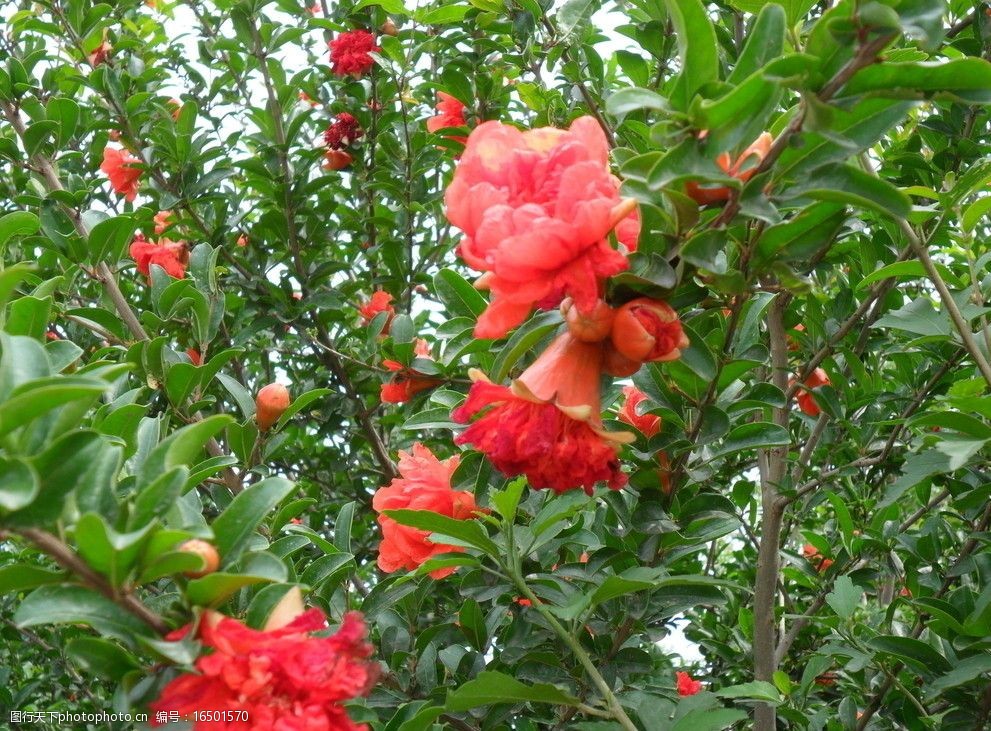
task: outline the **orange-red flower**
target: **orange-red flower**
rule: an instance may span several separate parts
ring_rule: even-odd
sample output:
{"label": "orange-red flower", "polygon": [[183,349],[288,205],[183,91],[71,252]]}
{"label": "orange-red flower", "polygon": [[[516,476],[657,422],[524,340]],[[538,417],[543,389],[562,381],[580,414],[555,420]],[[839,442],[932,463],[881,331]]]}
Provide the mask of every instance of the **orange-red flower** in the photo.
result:
{"label": "orange-red flower", "polygon": [[100,168],[108,177],[114,191],[125,196],[126,201],[134,201],[140,185],[140,178],[142,171],[133,165],[142,163],[142,161],[125,150],[107,146],[104,151],[104,156]]}
{"label": "orange-red flower", "polygon": [[378,665],[368,660],[374,649],[365,639],[366,629],[361,615],[355,611],[346,614],[339,630],[329,637],[311,634],[326,629],[326,618],[321,610],[313,607],[278,629],[254,630],[236,620],[212,611],[206,613],[199,627],[199,636],[205,647],[214,650],[195,661],[197,674],[184,673],[172,680],[151,707],[154,712],[176,712],[191,721],[198,710],[247,712],[247,721],[239,724],[197,719],[193,724],[194,731],[236,727],[247,730],[278,729],[288,731],[367,731],[367,725],[351,722],[342,704],[368,693],[379,675]]}
{"label": "orange-red flower", "polygon": [[454,441],[458,444],[470,444],[485,454],[495,467],[508,476],[525,475],[533,488],[549,488],[559,492],[582,487],[590,495],[596,483],[604,482],[612,489],[620,489],[628,479],[620,468],[617,444],[634,440],[633,434],[605,432],[601,422],[600,387],[602,344],[579,342],[566,332],[558,337],[510,387],[493,384],[478,371],[471,371],[473,383],[465,403],[453,411],[452,419],[465,424],[475,415],[482,414]]}
{"label": "orange-red flower", "polygon": [[351,75],[355,77],[359,77],[366,73],[374,64],[374,59],[368,54],[382,50],[375,43],[375,37],[368,31],[359,29],[342,33],[328,43],[333,74],[340,76]]}
{"label": "orange-red flower", "polygon": [[137,269],[141,274],[150,277],[150,268],[152,264],[162,267],[169,276],[179,279],[184,277],[189,258],[188,250],[184,241],[173,242],[169,239],[161,238],[157,244],[149,241],[139,232],[133,239],[129,249],[130,256],[136,263]]}
{"label": "orange-red flower", "polygon": [[383,312],[388,313],[387,318],[383,326],[381,334],[384,335],[388,333],[393,319],[395,315],[395,311],[392,305],[393,298],[391,294],[383,290],[378,290],[373,293],[370,299],[359,307],[359,312],[364,325],[368,325],[379,313]]}
{"label": "orange-red flower", "polygon": [[676,312],[664,301],[641,297],[626,303],[616,311],[610,336],[614,347],[620,354],[632,360],[645,362],[656,361],[670,361],[679,358],[682,350],[688,347],[689,341],[684,332]]}
{"label": "orange-red flower", "polygon": [[[461,460],[457,455],[441,461],[424,445],[415,443],[411,452],[400,451],[398,467],[401,477],[394,478],[390,484],[379,489],[373,497],[372,507],[377,512],[399,509],[424,510],[460,520],[471,519],[477,509],[473,493],[451,489],[451,478]],[[390,573],[401,569],[414,570],[435,555],[453,552],[463,552],[463,548],[430,541],[430,532],[398,524],[393,518],[380,514],[377,519],[384,536],[379,548],[378,565],[381,570]],[[456,567],[445,567],[429,572],[432,578],[441,579],[454,572]]]}
{"label": "orange-red flower", "polygon": [[[726,174],[743,182],[749,180],[770,150],[773,140],[770,134],[765,132],[733,161],[729,152],[722,152],[716,159],[716,163]],[[702,187],[694,181],[689,181],[686,185],[686,194],[693,199],[700,205],[708,205],[727,201],[730,195],[730,188],[726,186]]]}
{"label": "orange-red flower", "polygon": [[315,108],[320,106],[319,102],[313,100],[305,91],[301,91],[297,94],[300,101],[308,104],[311,108]]}
{"label": "orange-red flower", "polygon": [[154,233],[158,235],[162,234],[171,224],[172,210],[166,210],[164,211],[160,211],[153,217],[154,225]]}
{"label": "orange-red flower", "polygon": [[[466,105],[455,97],[442,91],[437,91],[438,100],[436,106],[437,114],[426,121],[426,127],[429,132],[434,133],[444,129],[466,127],[466,122],[464,115]],[[445,135],[446,139],[459,142],[463,144],[467,141],[467,137],[458,135]]]}
{"label": "orange-red flower", "polygon": [[[804,388],[800,388],[796,393],[795,398],[800,410],[807,415],[813,417],[819,416],[821,410],[813,394],[811,389],[830,384],[829,378],[825,370],[820,367],[815,369],[804,382]],[[790,383],[794,385],[794,378]]]}
{"label": "orange-red flower", "polygon": [[[796,351],[800,349],[801,345],[799,341],[793,335],[789,334],[787,335],[788,349],[790,351]],[[799,323],[792,328],[792,332],[801,333],[805,331],[805,328],[803,324]]]}
{"label": "orange-red flower", "polygon": [[171,110],[170,114],[173,121],[178,121],[179,117],[181,113],[183,104],[180,99],[173,97],[167,103]]}
{"label": "orange-red flower", "polygon": [[618,413],[619,420],[632,426],[642,433],[645,437],[650,438],[659,433],[662,423],[661,417],[651,414],[640,414],[638,410],[639,405],[648,398],[646,394],[634,386],[627,386],[622,389],[625,399],[624,403]]}
{"label": "orange-red flower", "polygon": [[185,351],[191,362],[194,366],[200,366],[202,363],[202,357],[200,353],[197,349],[190,347]]}
{"label": "orange-red flower", "polygon": [[106,28],[103,34],[103,38],[100,44],[94,50],[87,54],[87,62],[94,68],[102,64],[108,59],[113,47],[106,39]]}
{"label": "orange-red flower", "polygon": [[566,130],[547,127],[524,131],[496,121],[483,122],[470,133],[462,159],[445,194],[447,218],[465,233],[457,250],[468,265],[483,273],[476,286],[491,291],[492,301],[479,318],[475,331],[477,337],[498,338],[521,323],[534,308],[551,309],[569,295],[580,312],[589,312],[598,302],[604,279],[628,268],[626,253],[611,246],[608,236],[614,230],[627,252],[635,249],[639,226],[635,201],[619,197],[619,181],[608,172],[608,145],[599,124],[592,117],[580,117]]}
{"label": "orange-red flower", "polygon": [[696,694],[701,691],[702,685],[701,681],[694,680],[689,673],[677,670],[676,675],[677,691],[680,696],[691,696]]}
{"label": "orange-red flower", "polygon": [[[442,380],[425,374],[393,360],[385,359],[382,364],[394,374],[387,383],[382,384],[380,390],[380,398],[383,403],[403,403],[409,401],[415,394],[432,388],[440,384]],[[432,360],[428,342],[422,339],[417,339],[415,345],[415,355],[421,358]]]}
{"label": "orange-red flower", "polygon": [[339,150],[354,143],[363,135],[363,131],[357,119],[349,113],[342,112],[337,114],[334,120],[327,128],[324,133],[324,141],[328,148],[334,150]]}
{"label": "orange-red flower", "polygon": [[325,153],[322,165],[322,169],[335,171],[344,169],[350,166],[353,161],[353,156],[349,153],[342,150],[328,149]]}
{"label": "orange-red flower", "polygon": [[824,572],[835,562],[831,559],[823,557],[817,548],[811,544],[806,543],[803,547],[803,554],[808,561],[813,564],[820,573]]}
{"label": "orange-red flower", "polygon": [[248,236],[242,233],[238,237],[236,241],[236,245],[240,247],[246,247],[248,243]]}

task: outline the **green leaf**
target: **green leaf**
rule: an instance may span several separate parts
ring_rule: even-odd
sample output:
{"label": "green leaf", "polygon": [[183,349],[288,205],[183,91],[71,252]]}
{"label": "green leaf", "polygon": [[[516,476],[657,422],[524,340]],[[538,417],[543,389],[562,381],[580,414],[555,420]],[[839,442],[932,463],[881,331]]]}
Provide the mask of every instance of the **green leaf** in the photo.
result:
{"label": "green leaf", "polygon": [[891,62],[869,65],[857,72],[840,91],[837,98],[868,94],[897,98],[917,98],[921,95],[933,95],[937,98],[946,98],[959,101],[983,104],[991,103],[991,64],[979,58],[969,57],[940,62],[896,63]]}
{"label": "green leaf", "polygon": [[276,431],[280,430],[294,417],[313,402],[327,395],[333,393],[332,389],[326,388],[317,388],[306,392],[297,397],[280,417],[275,427]]}
{"label": "green leaf", "polygon": [[36,497],[40,489],[38,477],[31,465],[19,459],[0,457],[0,514],[18,510],[30,504]]}
{"label": "green leaf", "polygon": [[556,13],[557,32],[562,38],[566,38],[582,25],[586,23],[594,12],[601,6],[601,0],[566,0]]}
{"label": "green leaf", "polygon": [[991,672],[991,655],[986,652],[965,658],[956,660],[953,669],[935,680],[926,687],[926,694],[928,699],[934,699],[942,695],[945,691],[971,681],[986,673]]}
{"label": "green leaf", "polygon": [[721,445],[717,447],[713,453],[712,458],[722,457],[737,452],[779,446],[786,446],[790,444],[790,436],[787,429],[769,422],[758,422],[741,424],[733,428]]}
{"label": "green leaf", "polygon": [[220,572],[215,572],[201,578],[191,580],[188,584],[185,593],[188,600],[196,606],[217,607],[237,591],[244,587],[272,581],[269,577],[241,574],[235,574]]}
{"label": "green leaf", "polygon": [[721,698],[732,699],[744,699],[770,703],[776,705],[782,702],[781,695],[775,685],[764,681],[752,681],[745,683],[731,686],[715,691],[715,695]]}
{"label": "green leaf", "polygon": [[692,99],[699,88],[718,78],[719,62],[716,35],[705,7],[700,0],[664,0],[666,5],[678,44],[681,69],[671,94],[671,99],[678,110],[687,110]]}
{"label": "green leaf", "polygon": [[510,480],[505,489],[493,493],[490,498],[491,503],[502,517],[509,523],[514,523],[519,502],[526,485],[526,480],[523,476],[514,480]]}
{"label": "green leaf", "polygon": [[826,601],[838,616],[843,619],[849,619],[860,603],[864,591],[853,584],[849,576],[840,576],[835,580],[833,590],[826,597]]}
{"label": "green leaf", "polygon": [[12,238],[18,236],[25,236],[34,234],[40,229],[40,221],[37,215],[26,211],[14,211],[0,217],[0,252],[2,252],[8,241]]}
{"label": "green leaf", "polygon": [[0,437],[17,428],[58,407],[77,400],[88,400],[103,393],[109,387],[105,382],[81,376],[60,376],[35,380],[15,389],[7,400],[0,404]]}
{"label": "green leaf", "polygon": [[[870,273],[858,283],[856,288],[859,292],[866,289],[873,283],[890,278],[899,278],[918,279],[928,277],[922,262],[915,260],[896,262],[885,266]],[[956,288],[963,288],[963,284],[955,274],[946,266],[940,263],[934,263],[937,269],[945,280]]]}
{"label": "green leaf", "polygon": [[788,189],[786,194],[781,196],[781,200],[789,200],[801,197],[810,197],[815,199],[850,204],[894,218],[906,218],[911,210],[911,199],[892,184],[851,165],[835,165],[814,170],[807,181],[797,183]]}
{"label": "green leaf", "polygon": [[665,112],[670,112],[670,106],[666,98],[651,90],[631,87],[618,90],[609,96],[606,102],[606,111],[613,116],[622,116],[632,111],[643,109],[648,109]]}
{"label": "green leaf", "polygon": [[786,26],[786,16],[781,6],[773,2],[763,2],[763,7],[759,9],[758,14],[747,36],[747,40],[727,80],[729,84],[738,84],[768,63],[780,57],[783,49]]}
{"label": "green leaf", "polygon": [[521,703],[525,702],[575,706],[580,703],[579,699],[550,684],[527,685],[508,675],[492,671],[483,671],[472,680],[462,684],[455,690],[448,692],[445,708],[451,712],[463,712],[479,706],[503,703]]}
{"label": "green leaf", "polygon": [[148,626],[116,604],[103,596],[83,587],[71,585],[51,585],[38,588],[26,597],[14,613],[14,620],[21,628],[46,624],[88,624],[102,634],[118,638],[129,645],[133,644],[134,635],[149,634]]}
{"label": "green leaf", "polygon": [[986,216],[991,210],[991,196],[986,196],[979,199],[965,209],[960,219],[961,227],[968,232],[972,232],[980,220]]}
{"label": "green leaf", "polygon": [[889,635],[883,635],[872,638],[867,642],[868,646],[877,650],[897,657],[920,672],[927,674],[949,672],[953,666],[942,654],[928,644],[920,640],[909,637]]}
{"label": "green leaf", "polygon": [[682,717],[671,727],[669,731],[721,731],[746,718],[747,714],[741,710],[721,709],[712,710],[699,708],[691,711]]}
{"label": "green leaf", "polygon": [[103,639],[90,637],[78,637],[69,641],[65,649],[66,655],[72,662],[89,676],[111,680],[115,682],[120,681],[127,673],[140,667],[140,663],[129,653],[115,643]]}
{"label": "green leaf", "polygon": [[444,543],[446,539],[454,539],[458,545],[464,544],[478,549],[495,558],[500,552],[498,547],[486,533],[480,524],[474,520],[459,520],[424,510],[404,510],[387,510],[382,512],[400,524],[424,530],[436,535],[435,542]]}
{"label": "green leaf", "polygon": [[461,631],[465,634],[471,645],[479,652],[484,652],[488,642],[488,638],[484,615],[478,602],[471,598],[467,598],[461,608],[458,617]]}
{"label": "green leaf", "polygon": [[482,295],[458,273],[450,269],[443,269],[435,275],[433,282],[435,291],[451,314],[476,318],[485,310],[487,303]]}
{"label": "green leaf", "polygon": [[12,335],[23,335],[38,339],[44,338],[49,323],[52,297],[38,298],[31,296],[24,296],[15,300],[11,305],[5,330]]}
{"label": "green leaf", "polygon": [[0,596],[13,592],[19,592],[41,586],[65,581],[65,574],[61,572],[54,572],[32,564],[20,563],[13,563],[0,567]]}
{"label": "green leaf", "polygon": [[119,533],[111,528],[102,517],[94,513],[87,513],[80,518],[76,525],[75,539],[80,557],[93,569],[106,577],[114,587],[124,582],[139,556],[152,531],[158,526],[154,523],[148,523],[132,533]]}
{"label": "green leaf", "polygon": [[216,540],[216,546],[223,559],[223,566],[229,566],[243,551],[251,535],[267,514],[279,504],[296,487],[291,481],[278,477],[271,477],[249,487],[235,497],[221,515],[213,522],[212,527]]}

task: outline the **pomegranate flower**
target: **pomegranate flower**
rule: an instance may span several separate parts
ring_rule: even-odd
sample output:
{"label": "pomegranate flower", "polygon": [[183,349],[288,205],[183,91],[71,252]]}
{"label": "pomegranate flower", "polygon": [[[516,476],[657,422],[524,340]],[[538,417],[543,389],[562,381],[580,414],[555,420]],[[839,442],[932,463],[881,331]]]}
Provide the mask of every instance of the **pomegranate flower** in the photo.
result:
{"label": "pomegranate flower", "polygon": [[[796,393],[795,399],[801,411],[811,417],[818,417],[821,412],[821,410],[811,390],[831,383],[825,370],[821,368],[817,368],[808,377],[804,382],[805,388],[800,388]],[[794,379],[792,379],[790,385],[794,385]]]}
{"label": "pomegranate flower", "polygon": [[[429,132],[434,133],[449,128],[466,127],[466,121],[464,117],[465,104],[455,97],[447,93],[438,91],[437,95],[438,101],[436,105],[437,114],[426,121],[426,127]],[[467,137],[455,135],[445,135],[445,138],[463,144],[467,141]]]}
{"label": "pomegranate flower", "polygon": [[[372,507],[377,512],[398,509],[426,510],[460,520],[471,519],[477,509],[473,493],[451,490],[451,479],[460,461],[458,455],[441,461],[424,445],[415,443],[411,452],[400,451],[398,468],[401,476],[396,478],[387,486],[380,488],[373,497]],[[377,519],[384,536],[379,548],[378,565],[382,571],[389,573],[402,569],[414,570],[435,555],[453,552],[463,552],[463,548],[430,541],[430,532],[399,524],[391,518],[380,514]],[[445,567],[430,572],[431,578],[440,579],[453,573],[456,567]]]}
{"label": "pomegranate flower", "polygon": [[114,191],[125,196],[126,201],[130,202],[135,199],[140,183],[141,170],[133,165],[141,164],[142,160],[132,155],[125,150],[111,147],[105,147],[104,156],[100,168],[108,177]]}
{"label": "pomegranate flower", "polygon": [[328,148],[334,150],[339,150],[354,143],[363,135],[363,131],[357,119],[349,113],[343,112],[337,114],[334,120],[324,132],[324,141]]}
{"label": "pomegranate flower", "polygon": [[624,403],[618,413],[619,420],[632,426],[642,433],[645,437],[650,438],[659,433],[662,423],[661,417],[651,414],[639,414],[638,409],[639,405],[647,399],[646,394],[634,386],[627,386],[622,389],[625,399]]}
{"label": "pomegranate flower", "polygon": [[596,483],[604,482],[612,489],[620,489],[627,481],[618,460],[618,443],[634,441],[631,433],[607,433],[602,426],[599,388],[603,351],[602,344],[582,342],[565,333],[558,337],[510,387],[493,384],[476,370],[471,372],[473,383],[465,403],[453,411],[452,418],[462,424],[481,413],[480,417],[455,439],[456,444],[471,444],[486,455],[495,467],[507,476],[525,475],[533,488],[550,488],[558,493],[582,487],[590,495]]}
{"label": "pomegranate flower", "polygon": [[683,349],[687,348],[690,343],[683,330],[677,314],[666,302],[642,297],[628,302],[617,310],[613,322],[611,334],[612,345],[620,354],[634,361],[670,361],[679,358]]}
{"label": "pomegranate flower", "polygon": [[[380,392],[380,398],[383,403],[391,403],[395,404],[408,402],[416,394],[422,391],[428,390],[440,384],[442,380],[425,374],[393,360],[385,359],[382,364],[394,374],[388,382],[381,385]],[[415,346],[415,355],[421,358],[432,360],[428,342],[422,339],[417,339]]]}
{"label": "pomegranate flower", "polygon": [[806,559],[815,566],[820,573],[824,572],[830,568],[834,562],[832,559],[824,557],[814,545],[806,543],[803,547],[803,554]]}
{"label": "pomegranate flower", "polygon": [[351,722],[342,704],[368,693],[380,673],[377,664],[368,660],[374,649],[365,641],[366,629],[361,615],[355,611],[346,614],[339,630],[331,636],[315,636],[311,634],[326,629],[326,618],[321,610],[314,608],[302,613],[283,626],[259,631],[212,611],[207,612],[199,626],[200,640],[213,652],[198,659],[195,664],[198,674],[184,673],[172,680],[151,707],[154,712],[177,712],[182,718],[193,719],[198,710],[247,712],[248,722],[228,725],[214,720],[196,720],[193,724],[194,731],[237,726],[244,729],[258,730],[267,729],[338,731],[367,731],[368,726]]}
{"label": "pomegranate flower", "polygon": [[492,291],[492,301],[479,318],[475,331],[477,337],[499,338],[524,321],[534,308],[551,309],[569,295],[580,313],[589,312],[598,302],[603,280],[628,268],[627,254],[611,246],[608,237],[613,228],[627,252],[634,250],[639,229],[635,200],[619,198],[619,180],[609,173],[607,140],[597,122],[592,117],[580,117],[566,130],[546,127],[525,131],[491,120],[473,129],[445,197],[447,219],[465,233],[457,250],[468,265],[484,273],[475,286]]}
{"label": "pomegranate flower", "polygon": [[129,249],[130,256],[136,263],[138,272],[150,278],[150,266],[154,264],[162,267],[169,276],[178,279],[184,278],[189,259],[188,251],[184,241],[174,242],[168,239],[162,238],[157,244],[148,241],[140,232],[133,239]]}
{"label": "pomegranate flower", "polygon": [[154,225],[154,234],[159,235],[165,232],[171,224],[172,210],[166,210],[164,211],[160,211],[153,217]]}
{"label": "pomegranate flower", "polygon": [[342,33],[328,43],[333,73],[338,76],[345,76],[350,75],[357,78],[365,74],[374,64],[374,59],[368,54],[382,50],[375,43],[375,39],[371,32],[359,29]]}
{"label": "pomegranate flower", "polygon": [[[771,135],[765,132],[733,161],[728,151],[721,153],[716,159],[716,163],[724,173],[742,182],[747,182],[770,151],[773,140]],[[700,205],[706,205],[725,202],[729,199],[731,191],[728,186],[702,187],[694,181],[689,181],[686,185],[686,194],[693,199]]]}
{"label": "pomegranate flower", "polygon": [[107,61],[113,48],[111,44],[107,41],[106,30],[104,30],[103,38],[100,44],[93,50],[87,54],[87,61],[91,67],[95,68]]}
{"label": "pomegranate flower", "polygon": [[702,685],[701,681],[694,680],[688,672],[678,671],[676,674],[677,692],[682,697],[694,695],[701,691]]}
{"label": "pomegranate flower", "polygon": [[389,293],[382,290],[375,291],[370,299],[359,307],[359,313],[362,319],[363,325],[368,325],[379,313],[384,312],[388,313],[387,318],[383,326],[381,334],[384,335],[388,333],[393,319],[395,315],[395,311],[392,305],[393,297]]}

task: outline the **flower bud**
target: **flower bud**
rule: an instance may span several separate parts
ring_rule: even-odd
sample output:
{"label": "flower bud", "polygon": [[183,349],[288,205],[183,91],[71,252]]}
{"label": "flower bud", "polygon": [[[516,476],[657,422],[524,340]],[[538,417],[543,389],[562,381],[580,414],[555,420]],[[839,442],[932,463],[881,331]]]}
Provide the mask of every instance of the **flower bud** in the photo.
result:
{"label": "flower bud", "polygon": [[380,26],[379,30],[383,35],[392,36],[394,37],[398,35],[398,31],[397,27],[395,23],[392,19],[388,19]]}
{"label": "flower bud", "polygon": [[194,554],[200,556],[204,562],[204,566],[201,570],[197,571],[192,570],[184,572],[184,575],[191,579],[199,578],[214,572],[219,568],[220,562],[220,557],[216,548],[210,543],[206,541],[198,539],[191,539],[181,544],[178,548],[179,551]]}
{"label": "flower bud", "polygon": [[284,385],[273,383],[262,388],[256,398],[256,422],[259,428],[264,431],[274,425],[290,405],[290,394]]}
{"label": "flower bud", "polygon": [[614,310],[602,300],[598,300],[590,312],[584,313],[579,311],[571,298],[566,298],[561,305],[561,311],[571,335],[576,339],[583,342],[600,342],[609,336],[612,326],[614,315]]}
{"label": "flower bud", "polygon": [[689,341],[683,331],[676,312],[666,302],[647,298],[638,298],[625,304],[616,311],[611,334],[612,344],[620,354],[631,360],[640,361],[671,361],[680,357],[682,349],[687,348]]}
{"label": "flower bud", "polygon": [[326,151],[324,160],[322,167],[326,170],[341,170],[346,168],[351,165],[353,158],[350,154],[342,150],[335,150],[331,149]]}

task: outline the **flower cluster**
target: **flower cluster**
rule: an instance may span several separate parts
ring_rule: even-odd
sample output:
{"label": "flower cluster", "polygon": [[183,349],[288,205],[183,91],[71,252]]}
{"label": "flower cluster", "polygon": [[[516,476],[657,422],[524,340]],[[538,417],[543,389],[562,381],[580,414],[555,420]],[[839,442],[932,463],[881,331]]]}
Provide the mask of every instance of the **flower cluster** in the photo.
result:
{"label": "flower cluster", "polygon": [[247,721],[239,720],[196,720],[193,729],[241,729],[245,731],[280,729],[287,731],[367,731],[367,725],[352,723],[342,704],[367,693],[378,678],[378,665],[369,661],[373,648],[365,639],[366,629],[361,615],[355,612],[346,614],[339,630],[329,637],[311,634],[326,629],[326,619],[322,611],[314,608],[300,614],[283,626],[254,630],[238,621],[212,611],[206,613],[199,626],[199,640],[213,652],[200,657],[195,663],[196,673],[184,673],[172,680],[151,707],[154,712],[178,712],[181,717],[192,718],[196,711],[247,711]]}

